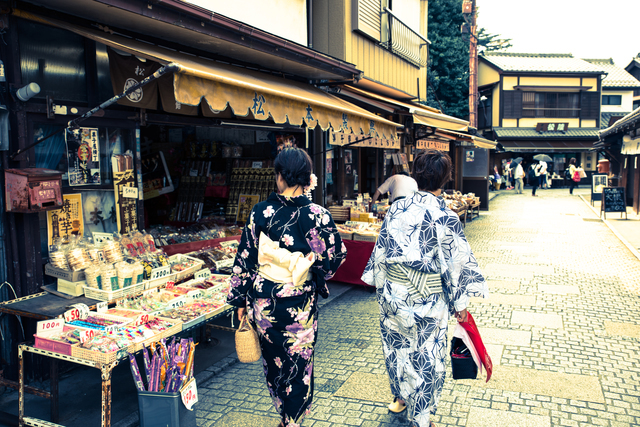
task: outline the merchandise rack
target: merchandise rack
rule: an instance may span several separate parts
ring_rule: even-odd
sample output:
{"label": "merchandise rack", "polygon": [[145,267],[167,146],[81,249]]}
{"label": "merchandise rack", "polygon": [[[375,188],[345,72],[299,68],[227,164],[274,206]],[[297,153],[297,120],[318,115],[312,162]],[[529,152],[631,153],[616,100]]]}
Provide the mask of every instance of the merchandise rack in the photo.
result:
{"label": "merchandise rack", "polygon": [[[110,363],[103,363],[71,356],[37,348],[32,344],[20,344],[18,348],[19,368],[19,380],[18,384],[19,398],[19,426],[52,427],[61,426],[57,423],[26,416],[24,412],[24,404],[25,390],[28,388],[42,395],[49,395],[51,402],[51,415],[53,420],[57,422],[59,393],[58,388],[58,360],[64,361],[99,369],[101,373],[102,383],[102,415],[101,427],[111,427],[111,406],[112,402],[111,389],[111,375],[114,368],[129,355],[126,348],[119,351],[114,361]],[[34,353],[51,359],[51,390],[48,391],[31,387],[25,385],[23,353]],[[199,317],[201,321],[179,331],[175,330],[175,336],[205,325],[210,321],[223,316],[234,309],[227,305],[225,309],[205,320],[205,315]],[[169,335],[163,338],[169,338],[173,335]],[[141,347],[136,353],[141,351]]]}

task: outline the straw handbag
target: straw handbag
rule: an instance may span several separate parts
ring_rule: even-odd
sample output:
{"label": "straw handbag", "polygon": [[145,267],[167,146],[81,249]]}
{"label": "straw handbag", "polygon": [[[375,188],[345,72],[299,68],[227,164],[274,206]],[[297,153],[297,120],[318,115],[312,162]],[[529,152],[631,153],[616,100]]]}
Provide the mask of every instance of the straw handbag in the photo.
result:
{"label": "straw handbag", "polygon": [[241,321],[238,329],[235,334],[235,345],[239,361],[243,363],[250,363],[258,361],[261,356],[261,350],[257,334],[247,319],[246,314]]}

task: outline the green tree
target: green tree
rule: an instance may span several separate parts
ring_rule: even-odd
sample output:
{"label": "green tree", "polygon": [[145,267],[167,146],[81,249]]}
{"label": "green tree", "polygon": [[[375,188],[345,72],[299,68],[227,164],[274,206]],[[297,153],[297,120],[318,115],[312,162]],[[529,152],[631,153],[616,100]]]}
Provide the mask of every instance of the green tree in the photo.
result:
{"label": "green tree", "polygon": [[[446,114],[463,119],[468,119],[468,112],[469,92],[468,88],[469,76],[469,35],[461,34],[461,27],[465,22],[462,12],[462,0],[430,0],[429,5],[428,38],[431,42],[429,49],[427,80],[428,85],[426,105],[440,109]],[[503,39],[498,35],[489,33],[481,27],[478,31],[478,52],[485,52],[503,50],[511,47],[510,39]]]}
{"label": "green tree", "polygon": [[462,13],[462,0],[431,0],[429,4],[428,23],[428,32],[427,37],[430,41],[428,61],[428,78],[427,105],[441,109],[448,115],[464,119],[468,118],[468,41],[463,40],[460,29],[464,21]]}

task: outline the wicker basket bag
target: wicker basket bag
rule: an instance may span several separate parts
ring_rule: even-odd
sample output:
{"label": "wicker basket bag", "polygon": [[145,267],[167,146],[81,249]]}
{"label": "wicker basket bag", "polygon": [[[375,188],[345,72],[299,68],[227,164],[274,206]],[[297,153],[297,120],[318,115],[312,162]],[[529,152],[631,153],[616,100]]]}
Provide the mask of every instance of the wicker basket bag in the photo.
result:
{"label": "wicker basket bag", "polygon": [[258,361],[261,356],[261,350],[257,334],[247,319],[246,314],[241,321],[238,329],[235,334],[235,345],[239,361],[243,363],[252,363]]}

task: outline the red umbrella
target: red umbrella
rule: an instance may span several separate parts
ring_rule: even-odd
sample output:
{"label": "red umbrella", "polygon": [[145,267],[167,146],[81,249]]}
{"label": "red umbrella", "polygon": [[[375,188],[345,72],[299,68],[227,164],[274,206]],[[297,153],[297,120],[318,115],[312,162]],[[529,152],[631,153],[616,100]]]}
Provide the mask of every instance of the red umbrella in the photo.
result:
{"label": "red umbrella", "polygon": [[471,342],[471,346],[466,341],[465,343],[469,348],[477,354],[480,362],[485,368],[487,372],[487,377],[486,381],[488,382],[492,374],[492,367],[493,367],[491,359],[483,343],[479,332],[471,313],[467,312],[467,321],[458,323],[466,332]]}

